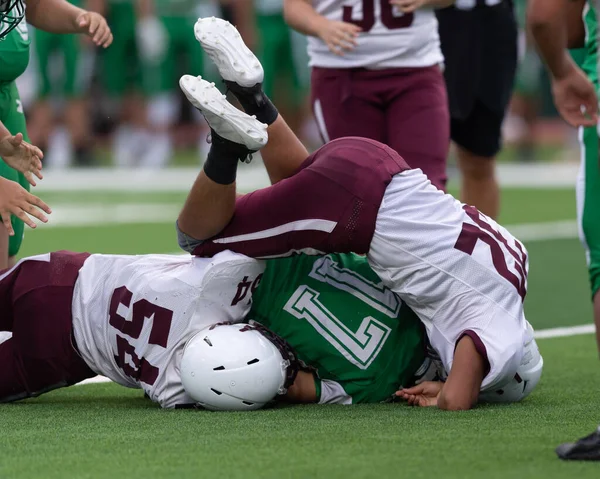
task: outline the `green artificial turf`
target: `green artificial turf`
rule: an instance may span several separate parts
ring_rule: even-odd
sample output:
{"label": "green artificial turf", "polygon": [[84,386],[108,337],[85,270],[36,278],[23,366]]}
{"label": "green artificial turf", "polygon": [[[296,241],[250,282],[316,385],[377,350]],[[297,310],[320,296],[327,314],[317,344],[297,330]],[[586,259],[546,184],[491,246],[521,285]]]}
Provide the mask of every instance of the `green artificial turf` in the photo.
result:
{"label": "green artificial turf", "polygon": [[[524,402],[512,405],[480,406],[469,412],[447,413],[431,409],[414,409],[401,404],[342,406],[299,406],[245,413],[214,413],[203,411],[163,411],[143,397],[143,393],[108,384],[73,387],[17,404],[0,405],[0,479],[55,478],[200,478],[377,478],[504,479],[508,478],[579,479],[600,478],[600,464],[566,463],[557,460],[553,449],[561,442],[589,434],[600,421],[600,370],[593,335],[540,340],[539,344],[545,360],[544,375],[538,389]],[[592,318],[584,256],[578,239],[526,241],[530,256],[529,294],[526,303],[527,316],[536,329],[590,323]],[[96,225],[92,227],[57,227],[28,232],[23,249],[24,256],[58,249],[118,253],[160,253],[177,251],[173,222],[157,224]],[[575,220],[574,191],[510,189],[503,192],[503,223],[512,224]],[[84,206],[88,203],[156,203],[181,204],[185,195],[178,193],[109,194],[88,192],[80,193],[48,193],[47,200]]]}

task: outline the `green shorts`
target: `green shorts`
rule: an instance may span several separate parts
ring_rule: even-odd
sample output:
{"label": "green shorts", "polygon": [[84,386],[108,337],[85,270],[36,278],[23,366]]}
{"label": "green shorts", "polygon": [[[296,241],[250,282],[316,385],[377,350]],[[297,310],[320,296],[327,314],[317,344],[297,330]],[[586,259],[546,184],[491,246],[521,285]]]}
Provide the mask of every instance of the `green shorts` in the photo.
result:
{"label": "green shorts", "polygon": [[275,79],[279,81],[285,81],[285,85],[277,85],[277,89],[283,86],[287,95],[295,105],[303,104],[310,87],[310,72],[308,66],[308,57],[306,49],[306,38],[291,30],[287,25],[282,15],[275,14],[273,15],[257,15],[257,21],[259,30],[261,34],[261,39],[258,56],[263,66],[265,73],[263,88],[267,96],[273,96],[275,89]]}
{"label": "green shorts", "polygon": [[578,130],[581,148],[581,165],[580,172],[577,182],[577,208],[580,237],[586,252],[590,283],[593,297],[600,288],[600,182],[599,145],[598,132],[596,126]]}
{"label": "green shorts", "polygon": [[153,64],[145,64],[143,68],[143,79],[144,91],[151,95],[156,95],[161,93],[170,92],[177,89],[179,77],[184,74],[200,75],[209,81],[217,81],[216,68],[208,69],[204,67],[212,67],[212,62],[205,61],[205,53],[193,34],[196,17],[165,16],[160,18],[167,35],[168,46],[163,57]]}
{"label": "green shorts", "polygon": [[141,88],[142,76],[136,38],[136,14],[133,2],[110,2],[107,20],[113,34],[114,40],[110,47],[102,50],[100,55],[101,69],[101,81],[105,90],[110,96],[118,98],[130,91],[137,91]]}
{"label": "green shorts", "polygon": [[[35,43],[36,47],[34,50],[39,70],[40,82],[39,96],[43,98],[55,94],[61,94],[68,98],[79,97],[85,93],[89,85],[90,75],[88,74],[90,65],[86,65],[84,52],[82,48],[81,36],[73,34],[54,34],[35,29]],[[50,70],[50,60],[54,54],[59,54],[63,57],[64,65],[63,74],[60,84],[56,84],[51,77]]]}
{"label": "green shorts", "polygon": [[[0,84],[0,120],[9,131],[13,134],[22,133],[26,141],[29,141],[23,109],[15,82],[7,84]],[[16,234],[9,239],[9,256],[16,256],[20,249],[22,243],[24,232],[24,225],[23,221],[12,215],[11,223]],[[29,184],[22,173],[18,172],[7,165],[0,158],[0,176],[18,183],[29,191]]]}

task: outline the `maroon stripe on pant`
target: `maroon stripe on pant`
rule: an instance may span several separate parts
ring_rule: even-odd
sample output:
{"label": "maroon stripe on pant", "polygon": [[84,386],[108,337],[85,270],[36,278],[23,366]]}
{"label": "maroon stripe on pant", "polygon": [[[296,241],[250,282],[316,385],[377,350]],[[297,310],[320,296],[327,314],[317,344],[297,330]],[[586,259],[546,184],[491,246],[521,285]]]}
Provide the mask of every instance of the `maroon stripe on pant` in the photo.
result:
{"label": "maroon stripe on pant", "polygon": [[[379,208],[386,188],[394,175],[409,168],[403,159],[388,147],[375,141],[361,138],[344,138],[327,144],[309,157],[295,175],[272,186],[247,195],[238,200],[233,220],[220,234],[196,248],[194,254],[202,256],[210,256],[227,249],[254,257],[284,256],[294,252],[312,249],[322,252],[347,252],[366,253],[369,249]],[[282,228],[290,222],[321,220],[336,224],[331,232],[312,229],[273,234],[265,238],[227,242],[217,241],[243,235],[254,234],[275,228]]]}

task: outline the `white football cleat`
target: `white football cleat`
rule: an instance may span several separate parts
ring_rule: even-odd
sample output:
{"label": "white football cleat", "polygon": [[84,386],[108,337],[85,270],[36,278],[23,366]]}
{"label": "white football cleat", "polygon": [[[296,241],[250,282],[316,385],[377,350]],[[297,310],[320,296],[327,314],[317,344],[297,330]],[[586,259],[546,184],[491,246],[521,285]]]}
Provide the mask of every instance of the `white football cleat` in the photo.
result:
{"label": "white football cleat", "polygon": [[188,100],[203,114],[211,129],[221,137],[235,143],[243,145],[251,151],[256,151],[265,146],[268,140],[267,125],[258,121],[254,116],[250,116],[231,105],[223,94],[216,88],[214,83],[210,83],[197,76],[183,75],[179,83]]}
{"label": "white football cleat", "polygon": [[228,22],[222,19],[213,17],[198,18],[194,28],[195,36],[205,51],[216,65],[223,80],[235,83],[242,87],[251,87],[263,81],[264,75],[263,67],[256,56],[245,44],[236,28]]}

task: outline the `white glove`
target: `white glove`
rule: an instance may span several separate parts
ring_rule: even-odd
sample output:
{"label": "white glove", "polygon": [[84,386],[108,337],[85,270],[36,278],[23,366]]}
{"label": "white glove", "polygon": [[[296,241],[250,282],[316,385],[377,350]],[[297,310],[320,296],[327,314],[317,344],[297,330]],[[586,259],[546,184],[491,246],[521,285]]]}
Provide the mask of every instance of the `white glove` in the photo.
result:
{"label": "white glove", "polygon": [[168,40],[165,28],[161,21],[155,17],[147,17],[137,21],[136,35],[140,54],[143,60],[153,63],[157,63],[161,61],[166,53]]}

